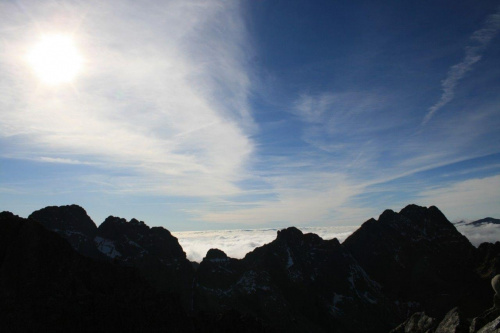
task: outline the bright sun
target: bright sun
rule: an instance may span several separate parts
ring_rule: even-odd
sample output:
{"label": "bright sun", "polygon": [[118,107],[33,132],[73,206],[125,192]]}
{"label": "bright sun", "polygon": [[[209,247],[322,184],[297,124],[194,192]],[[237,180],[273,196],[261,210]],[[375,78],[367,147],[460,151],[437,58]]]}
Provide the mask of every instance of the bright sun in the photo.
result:
{"label": "bright sun", "polygon": [[56,85],[71,82],[82,69],[83,59],[78,50],[73,39],[70,35],[60,34],[44,35],[34,46],[27,55],[27,60],[37,76],[43,82],[50,85]]}

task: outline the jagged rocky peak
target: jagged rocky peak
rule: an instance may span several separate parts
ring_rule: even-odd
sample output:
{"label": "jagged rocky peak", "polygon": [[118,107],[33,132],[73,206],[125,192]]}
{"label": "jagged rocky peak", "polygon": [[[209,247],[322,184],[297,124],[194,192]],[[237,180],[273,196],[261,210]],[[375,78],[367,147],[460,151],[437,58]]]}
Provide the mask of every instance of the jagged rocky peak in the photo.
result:
{"label": "jagged rocky peak", "polygon": [[67,205],[65,206],[51,206],[43,208],[32,213],[29,218],[34,219],[48,229],[54,231],[65,231],[82,233],[89,237],[92,237],[96,234],[97,228],[95,224],[84,209],[77,205]]}
{"label": "jagged rocky peak", "polygon": [[99,238],[113,241],[116,249],[121,253],[124,251],[129,256],[137,256],[141,257],[145,254],[151,254],[159,257],[163,259],[185,259],[186,256],[176,237],[172,236],[170,232],[162,227],[150,227],[143,222],[133,218],[128,222],[123,218],[110,216],[99,226],[97,234]]}
{"label": "jagged rocky peak", "polygon": [[[324,241],[321,237],[316,234],[312,233],[308,233],[304,234],[302,231],[295,227],[289,227],[278,231],[276,241],[280,243],[284,243],[292,247],[297,246],[303,245],[305,243],[311,245],[315,244],[319,244]],[[335,238],[328,242],[336,243],[340,244],[336,238]]]}
{"label": "jagged rocky peak", "polygon": [[0,212],[0,219],[3,220],[9,218],[14,218],[18,215],[16,215],[11,212],[7,211],[4,211]]}
{"label": "jagged rocky peak", "polygon": [[84,209],[77,205],[69,205],[65,206],[51,206],[35,211],[28,217],[38,222],[47,229],[55,232],[67,240],[76,251],[82,255],[96,259],[101,259],[102,255],[97,249],[93,241],[97,233],[97,228],[95,224]]}
{"label": "jagged rocky peak", "polygon": [[410,204],[398,213],[388,209],[379,217],[378,221],[371,219],[365,223],[355,232],[345,240],[343,244],[351,253],[372,278],[382,285],[384,292],[391,297],[409,304],[416,304],[416,308],[409,310],[413,312],[421,308],[431,309],[431,315],[443,316],[467,291],[463,286],[474,281],[473,270],[474,248],[467,238],[458,232],[451,222],[434,206],[428,208]]}
{"label": "jagged rocky peak", "polygon": [[80,255],[71,248],[68,242],[33,219],[23,219],[11,213],[0,213],[0,325],[3,332],[65,332],[78,331],[82,332],[123,331],[139,332],[146,331],[188,331],[192,321],[182,310],[181,304],[177,297],[158,293],[132,269],[93,260]]}
{"label": "jagged rocky peak", "polygon": [[277,239],[279,240],[292,241],[292,242],[296,240],[301,239],[303,235],[302,231],[301,231],[295,227],[291,227],[277,231]]}
{"label": "jagged rocky peak", "polygon": [[228,259],[228,257],[226,253],[220,249],[212,248],[207,253],[204,259],[202,260],[207,260],[211,261],[216,260],[224,260]]}
{"label": "jagged rocky peak", "polygon": [[296,228],[292,227],[277,232],[277,237],[274,241],[257,248],[242,259],[214,259],[225,256],[217,250],[211,250],[200,265],[197,274],[195,287],[194,308],[218,312],[233,308],[245,314],[253,315],[273,326],[273,331],[288,331],[292,332],[315,331],[356,332],[370,331],[385,332],[402,319],[395,314],[394,307],[381,293],[379,288],[337,240],[324,240],[313,234],[304,234]]}
{"label": "jagged rocky peak", "polygon": [[140,222],[134,218],[127,222],[127,220],[123,218],[112,216],[108,216],[103,223],[99,226],[98,230],[100,236],[105,238],[114,239],[124,234],[134,233],[135,234],[139,233],[141,234],[145,234],[149,233],[150,228],[144,222]]}

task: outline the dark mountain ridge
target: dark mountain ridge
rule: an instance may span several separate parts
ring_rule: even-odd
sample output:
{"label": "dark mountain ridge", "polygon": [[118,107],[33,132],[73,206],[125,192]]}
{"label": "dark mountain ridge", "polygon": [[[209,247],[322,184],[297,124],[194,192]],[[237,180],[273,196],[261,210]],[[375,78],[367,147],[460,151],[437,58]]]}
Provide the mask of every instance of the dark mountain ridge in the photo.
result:
{"label": "dark mountain ridge", "polygon": [[471,222],[467,223],[467,225],[471,225],[478,226],[486,224],[500,224],[500,219],[490,218],[492,217],[486,217],[486,218]]}
{"label": "dark mountain ridge", "polygon": [[[439,332],[436,328],[444,322],[450,327],[474,327],[473,333],[493,320],[496,312],[485,312],[492,304],[491,278],[499,273],[500,243],[486,243],[476,249],[446,218],[436,207],[408,206],[398,213],[387,210],[377,220],[369,219],[341,245],[336,239],[324,240],[314,234],[305,234],[293,227],[279,231],[275,240],[250,252],[242,259],[229,258],[224,252],[212,248],[195,270],[176,239],[166,229],[159,227],[150,228],[142,221],[108,217],[98,228],[81,206],[46,207],[24,219],[2,212],[0,220],[0,281],[0,291],[5,297],[1,309],[11,328],[46,328],[56,324],[39,318],[51,318],[50,309],[39,304],[51,298],[56,310],[71,309],[73,315],[80,304],[86,304],[82,313],[96,319],[90,328],[107,325],[121,316],[129,316],[121,323],[135,322],[136,331],[142,330],[140,321],[152,322],[153,328],[204,332],[222,331],[323,332],[387,332],[409,318],[401,327],[406,332],[420,332],[410,324],[416,322],[432,322],[428,332]],[[27,295],[37,292],[23,285],[34,286],[39,276],[44,283],[37,288],[44,291],[43,296],[31,298]],[[31,238],[19,232],[25,226],[31,226],[37,236]],[[107,297],[108,293],[114,295],[97,307],[92,306],[98,297]],[[109,278],[126,280],[107,290]],[[76,268],[66,263],[71,262],[86,262]],[[51,254],[30,256],[35,247],[37,252]],[[21,326],[15,326],[22,316],[26,318]],[[97,287],[78,289],[86,283]],[[59,292],[58,286],[74,286]],[[36,313],[22,310],[26,308],[38,309]],[[72,259],[62,259],[60,252]],[[83,300],[70,295],[83,295]],[[16,244],[11,239],[23,239]],[[81,281],[91,276],[90,282]],[[27,274],[18,280],[18,274]],[[54,299],[50,295],[61,295]]]}
{"label": "dark mountain ridge", "polygon": [[498,219],[490,217],[486,217],[478,220],[468,222],[466,221],[460,221],[453,224],[458,225],[463,225],[476,226],[480,226],[488,224],[494,224],[499,225],[500,223],[500,219]]}
{"label": "dark mountain ridge", "polygon": [[474,272],[474,260],[475,248],[446,218],[436,207],[425,208],[414,205],[406,206],[399,214],[387,209],[377,220],[372,219],[366,222],[361,227],[345,240],[344,245],[353,255],[373,278],[381,284],[385,293],[393,299],[408,303],[417,302],[431,314],[439,316],[443,315],[466,294],[470,287],[482,283]]}

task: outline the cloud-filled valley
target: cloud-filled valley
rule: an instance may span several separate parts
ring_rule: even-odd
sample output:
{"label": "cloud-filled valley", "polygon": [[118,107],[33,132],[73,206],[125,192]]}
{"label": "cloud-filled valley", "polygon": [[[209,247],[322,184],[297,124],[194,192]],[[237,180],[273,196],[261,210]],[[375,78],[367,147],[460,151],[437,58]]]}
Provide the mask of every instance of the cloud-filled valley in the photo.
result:
{"label": "cloud-filled valley", "polygon": [[[186,253],[189,260],[201,262],[209,249],[216,248],[225,252],[229,257],[241,259],[249,252],[256,248],[273,241],[276,237],[278,229],[262,229],[228,230],[198,231],[176,232],[171,233],[176,237]],[[314,233],[326,240],[336,238],[341,242],[351,234],[358,227],[347,226],[343,227],[304,227],[298,228],[304,233]]]}
{"label": "cloud-filled valley", "polygon": [[[200,263],[210,249],[215,248],[222,250],[230,257],[240,259],[256,248],[273,241],[276,237],[278,229],[274,228],[270,229],[220,230],[175,232],[172,233],[179,241],[189,260]],[[460,224],[456,226],[458,231],[468,238],[471,243],[476,247],[485,242],[494,243],[500,240],[500,226],[495,224],[486,224],[478,226]],[[350,226],[338,227],[333,226],[331,227],[298,227],[304,233],[313,233],[318,235],[325,240],[336,238],[342,243],[351,234],[358,229],[358,226]]]}

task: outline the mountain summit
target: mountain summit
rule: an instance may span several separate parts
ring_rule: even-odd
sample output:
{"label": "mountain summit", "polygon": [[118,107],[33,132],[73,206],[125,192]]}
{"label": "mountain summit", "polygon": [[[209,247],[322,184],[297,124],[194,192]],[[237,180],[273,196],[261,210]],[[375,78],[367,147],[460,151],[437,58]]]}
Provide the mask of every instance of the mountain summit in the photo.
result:
{"label": "mountain summit", "polygon": [[[109,216],[98,228],[82,207],[73,205],[40,209],[25,220],[7,212],[0,213],[0,296],[0,318],[8,330],[25,330],[74,331],[73,322],[84,331],[106,327],[112,331],[112,322],[120,322],[117,328],[139,330],[166,330],[197,332],[240,331],[245,332],[390,332],[418,333],[425,326],[427,332],[464,331],[475,333],[494,324],[500,310],[488,309],[492,304],[491,278],[500,273],[500,242],[483,244],[476,249],[436,207],[407,206],[399,212],[386,210],[376,219],[368,220],[342,244],[336,239],[328,240],[292,227],[278,231],[275,240],[254,250],[241,259],[230,258],[220,249],[210,249],[199,266],[189,262],[177,239],[166,229],[159,227],[151,228],[141,221]],[[62,327],[56,324],[65,317]],[[60,318],[51,313],[63,313]]]}

